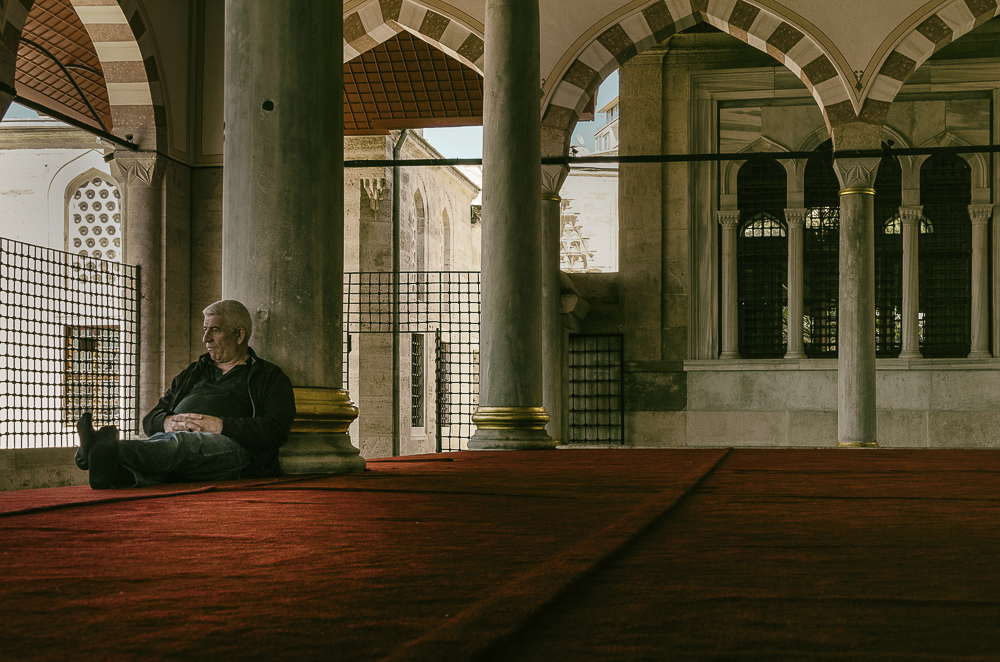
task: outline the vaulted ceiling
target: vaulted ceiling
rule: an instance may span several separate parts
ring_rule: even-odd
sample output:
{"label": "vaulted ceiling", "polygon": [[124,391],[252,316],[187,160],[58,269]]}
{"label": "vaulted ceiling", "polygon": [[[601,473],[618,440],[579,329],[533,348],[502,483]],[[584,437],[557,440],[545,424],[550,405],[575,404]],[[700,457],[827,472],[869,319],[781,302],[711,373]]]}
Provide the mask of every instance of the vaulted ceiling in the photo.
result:
{"label": "vaulted ceiling", "polygon": [[[344,64],[344,121],[346,134],[383,134],[394,128],[418,128],[482,124],[483,80],[476,71],[404,30],[397,35]],[[69,0],[35,0],[26,22],[17,60],[16,91],[21,97],[98,129],[113,130],[111,108],[102,65],[90,36]]]}

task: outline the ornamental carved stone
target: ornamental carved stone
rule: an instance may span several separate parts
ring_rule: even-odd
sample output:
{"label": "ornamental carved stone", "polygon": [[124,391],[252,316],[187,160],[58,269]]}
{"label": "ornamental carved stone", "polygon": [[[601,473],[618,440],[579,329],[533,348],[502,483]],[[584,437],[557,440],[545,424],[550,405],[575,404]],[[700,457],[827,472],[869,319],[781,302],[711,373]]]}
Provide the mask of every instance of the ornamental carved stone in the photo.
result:
{"label": "ornamental carved stone", "polygon": [[111,169],[114,176],[128,187],[135,186],[155,187],[159,185],[162,178],[166,161],[163,157],[156,153],[141,152],[137,153],[123,150],[115,151],[115,157],[111,162]]}
{"label": "ornamental carved stone", "polygon": [[360,180],[366,192],[368,197],[370,207],[373,211],[377,211],[379,203],[388,189],[385,178],[364,178]]}
{"label": "ornamental carved stone", "polygon": [[740,211],[737,209],[728,209],[726,210],[718,210],[717,215],[718,221],[723,228],[728,229],[734,229],[738,226],[740,218]]}

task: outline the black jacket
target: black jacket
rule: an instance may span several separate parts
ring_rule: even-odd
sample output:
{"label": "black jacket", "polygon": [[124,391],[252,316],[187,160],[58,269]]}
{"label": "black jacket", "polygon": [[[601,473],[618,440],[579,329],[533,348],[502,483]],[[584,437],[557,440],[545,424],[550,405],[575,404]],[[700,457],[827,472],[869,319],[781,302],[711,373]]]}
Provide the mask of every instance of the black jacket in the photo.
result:
{"label": "black jacket", "polygon": [[[276,364],[260,359],[251,348],[247,385],[253,408],[253,416],[249,418],[223,418],[222,434],[235,440],[253,452],[256,461],[252,469],[261,475],[279,475],[278,449],[286,443],[296,413],[293,389],[290,380]],[[143,419],[143,430],[149,435],[164,431],[164,419],[175,413],[173,409],[214,364],[207,352],[175,377],[170,387],[158,403]]]}

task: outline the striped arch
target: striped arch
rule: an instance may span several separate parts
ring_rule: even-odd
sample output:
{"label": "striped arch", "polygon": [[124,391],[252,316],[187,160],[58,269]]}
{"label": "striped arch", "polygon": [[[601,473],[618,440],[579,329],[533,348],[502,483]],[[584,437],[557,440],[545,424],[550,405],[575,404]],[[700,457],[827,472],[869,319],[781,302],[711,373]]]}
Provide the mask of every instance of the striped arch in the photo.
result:
{"label": "striped arch", "polygon": [[483,66],[484,45],[481,28],[478,32],[454,19],[431,10],[411,0],[366,0],[344,15],[344,63],[393,37],[402,30],[408,31],[482,74]]}
{"label": "striped arch", "polygon": [[166,145],[167,116],[156,56],[150,35],[134,0],[70,0],[90,36],[102,65],[111,108],[113,131],[117,136],[134,135],[133,141],[147,152]]}
{"label": "striped arch", "polygon": [[1000,11],[996,0],[953,0],[943,4],[937,11],[922,22],[911,32],[903,36],[882,63],[878,72],[870,84],[862,113],[879,114],[884,118],[890,104],[904,83],[915,70],[935,52],[985,22],[995,17]]}
{"label": "striped arch", "polygon": [[601,81],[631,58],[673,35],[703,21],[769,54],[781,62],[803,81],[822,110],[829,130],[840,124],[858,121],[851,99],[848,83],[816,41],[780,17],[762,8],[741,0],[653,0],[642,9],[623,18],[596,37],[572,62],[550,92],[542,121],[544,125],[569,134],[591,96],[595,93]]}

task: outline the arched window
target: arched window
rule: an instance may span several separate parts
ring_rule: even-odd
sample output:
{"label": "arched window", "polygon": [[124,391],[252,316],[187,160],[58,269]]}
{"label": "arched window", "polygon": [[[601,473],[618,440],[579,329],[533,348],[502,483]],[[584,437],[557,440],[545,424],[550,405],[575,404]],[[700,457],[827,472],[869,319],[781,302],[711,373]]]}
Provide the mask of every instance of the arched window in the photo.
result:
{"label": "arched window", "polygon": [[897,357],[901,351],[902,325],[902,243],[899,210],[902,203],[902,170],[896,157],[882,158],[878,169],[874,186],[876,193],[874,201],[875,250],[875,298],[876,330],[876,357]]}
{"label": "arched window", "polygon": [[971,280],[972,231],[968,210],[971,199],[971,171],[965,161],[956,155],[937,155],[929,158],[920,169],[920,198],[927,224],[922,226],[919,241],[920,346],[924,357],[966,357],[971,348]]}
{"label": "arched window", "polygon": [[832,154],[832,141],[828,140],[817,148],[814,155],[807,160],[804,175],[804,204],[808,211],[804,227],[803,340],[805,353],[810,358],[828,358],[837,356],[837,326],[839,283],[839,224],[840,218],[839,183],[834,170]]}
{"label": "arched window", "polygon": [[788,247],[784,219],[787,191],[785,170],[778,162],[768,158],[757,158],[747,161],[740,169],[737,176],[737,198],[741,221],[737,239],[737,258],[738,346],[742,358],[779,358],[784,355],[787,338],[785,322],[787,317],[787,273]]}
{"label": "arched window", "polygon": [[442,271],[450,271],[452,267],[452,239],[451,235],[452,231],[449,215],[446,208],[442,213],[443,254],[442,267]]}
{"label": "arched window", "polygon": [[67,191],[67,251],[83,256],[122,263],[123,229],[121,210],[121,195],[117,186],[102,172],[94,170],[72,182]]}
{"label": "arched window", "polygon": [[416,270],[421,272],[426,270],[426,236],[427,232],[426,223],[426,212],[422,196],[420,192],[416,191],[414,195],[414,205],[416,212],[415,247],[415,262]]}

